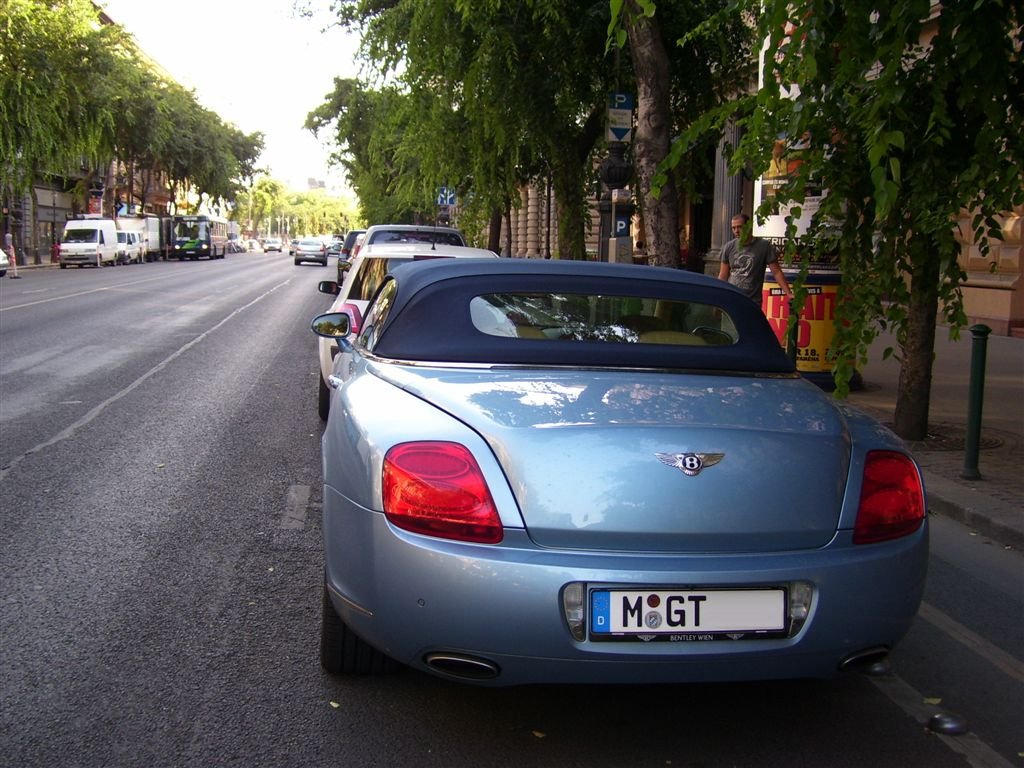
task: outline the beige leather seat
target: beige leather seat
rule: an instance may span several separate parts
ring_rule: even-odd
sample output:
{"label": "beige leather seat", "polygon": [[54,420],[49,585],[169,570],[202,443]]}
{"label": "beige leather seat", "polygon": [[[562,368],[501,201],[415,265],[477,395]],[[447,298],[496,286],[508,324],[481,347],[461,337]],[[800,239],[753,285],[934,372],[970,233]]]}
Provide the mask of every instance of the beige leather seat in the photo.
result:
{"label": "beige leather seat", "polygon": [[640,334],[638,343],[657,344],[686,345],[707,345],[706,341],[700,337],[692,333],[678,331],[658,330],[654,330]]}
{"label": "beige leather seat", "polygon": [[523,338],[546,339],[548,338],[541,329],[533,326],[527,326],[523,325],[516,327],[516,333],[518,337]]}

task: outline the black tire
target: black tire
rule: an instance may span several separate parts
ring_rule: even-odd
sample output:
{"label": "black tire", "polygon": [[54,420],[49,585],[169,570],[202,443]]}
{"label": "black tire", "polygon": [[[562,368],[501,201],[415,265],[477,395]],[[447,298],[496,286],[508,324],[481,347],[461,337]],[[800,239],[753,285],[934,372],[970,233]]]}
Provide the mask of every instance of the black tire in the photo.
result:
{"label": "black tire", "polygon": [[330,398],[331,390],[325,382],[322,375],[318,375],[319,386],[318,389],[318,413],[321,419],[326,422],[328,418],[330,409]]}
{"label": "black tire", "polygon": [[63,263],[60,264],[60,269],[66,269],[67,267],[67,265]]}
{"label": "black tire", "polygon": [[323,587],[320,651],[321,667],[329,674],[376,675],[391,671],[398,667],[397,663],[359,638],[343,621],[335,610],[330,600],[325,580]]}

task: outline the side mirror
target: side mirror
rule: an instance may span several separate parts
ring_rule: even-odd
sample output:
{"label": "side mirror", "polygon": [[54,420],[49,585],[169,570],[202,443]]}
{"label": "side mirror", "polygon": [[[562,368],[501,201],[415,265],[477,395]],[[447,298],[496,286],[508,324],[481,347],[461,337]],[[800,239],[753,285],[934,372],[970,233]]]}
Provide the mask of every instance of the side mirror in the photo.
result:
{"label": "side mirror", "polygon": [[337,296],[340,292],[340,287],[338,283],[334,281],[320,281],[318,285],[318,292]]}
{"label": "side mirror", "polygon": [[351,320],[348,314],[341,312],[334,312],[320,315],[313,319],[311,326],[312,331],[318,336],[334,340],[338,340],[345,337],[349,334],[351,327]]}

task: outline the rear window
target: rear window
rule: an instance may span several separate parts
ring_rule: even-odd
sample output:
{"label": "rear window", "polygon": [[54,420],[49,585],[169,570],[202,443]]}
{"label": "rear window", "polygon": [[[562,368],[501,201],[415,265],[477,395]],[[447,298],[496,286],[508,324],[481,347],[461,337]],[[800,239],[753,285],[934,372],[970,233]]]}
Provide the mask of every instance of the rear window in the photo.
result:
{"label": "rear window", "polygon": [[719,307],[699,302],[672,301],[663,298],[571,293],[532,293],[495,293],[476,296],[469,302],[472,325],[480,332],[492,336],[573,342],[603,342],[611,344],[645,344],[713,346],[734,345],[739,338],[731,316]]}
{"label": "rear window", "polygon": [[397,230],[393,231],[386,230],[373,233],[371,241],[367,244],[376,245],[386,243],[432,243],[459,246],[465,246],[465,241],[461,236],[453,232],[401,231]]}

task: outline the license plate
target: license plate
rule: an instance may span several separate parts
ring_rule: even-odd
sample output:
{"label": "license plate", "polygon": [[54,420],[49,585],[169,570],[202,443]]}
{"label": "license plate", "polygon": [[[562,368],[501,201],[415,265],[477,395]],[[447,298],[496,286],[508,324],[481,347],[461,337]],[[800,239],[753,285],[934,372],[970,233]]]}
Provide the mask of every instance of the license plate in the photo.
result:
{"label": "license plate", "polygon": [[760,636],[784,636],[786,632],[786,590],[779,588],[741,590],[592,590],[590,600],[590,633],[594,639],[619,639],[628,638],[644,640],[659,639],[677,641],[707,640],[726,635],[744,635],[755,632]]}

